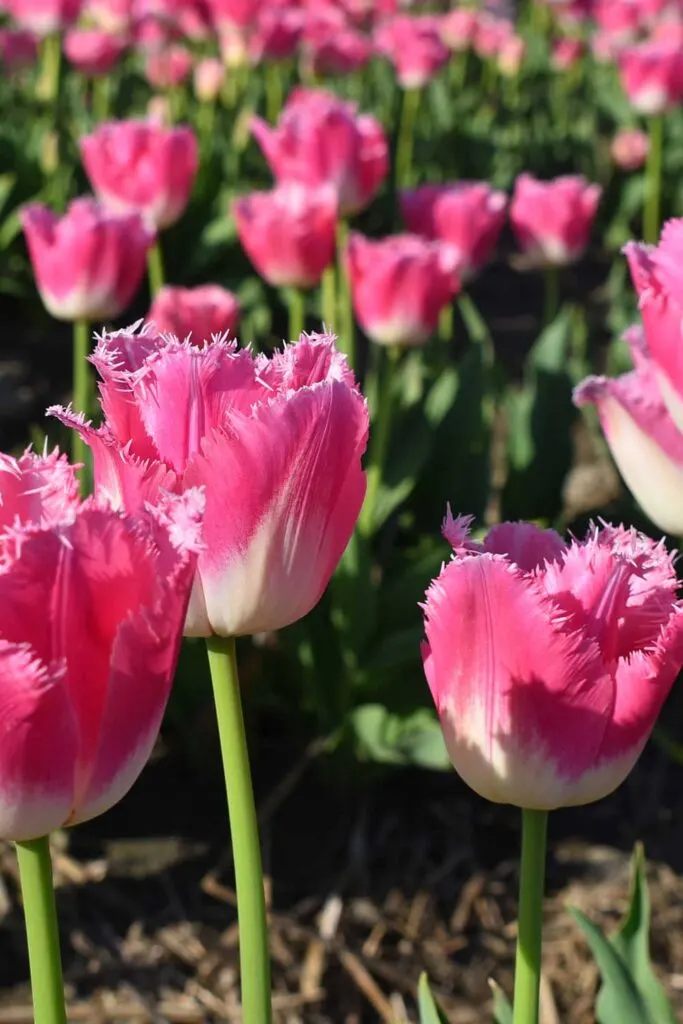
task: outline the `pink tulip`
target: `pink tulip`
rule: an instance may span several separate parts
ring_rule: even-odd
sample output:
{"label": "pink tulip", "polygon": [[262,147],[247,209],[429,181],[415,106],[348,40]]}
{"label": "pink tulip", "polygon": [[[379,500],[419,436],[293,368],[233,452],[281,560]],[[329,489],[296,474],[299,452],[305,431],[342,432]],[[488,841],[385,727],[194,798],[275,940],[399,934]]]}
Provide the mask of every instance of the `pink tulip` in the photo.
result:
{"label": "pink tulip", "polygon": [[619,68],[622,86],[633,108],[640,113],[649,116],[658,115],[679,103],[683,97],[683,51],[677,46],[672,46],[667,43],[646,42],[622,50],[619,56]]}
{"label": "pink tulip", "polygon": [[643,26],[643,16],[640,4],[622,0],[598,0],[594,8],[593,15],[599,29],[615,37],[628,41],[636,38]]}
{"label": "pink tulip", "polygon": [[492,15],[483,10],[478,16],[473,42],[473,47],[478,56],[483,60],[494,58],[508,39],[514,34],[514,26],[509,19]]}
{"label": "pink tulip", "polygon": [[145,63],[145,76],[150,86],[157,89],[166,90],[178,87],[188,79],[192,71],[193,60],[189,50],[183,45],[173,45],[160,50],[153,51],[148,54]]}
{"label": "pink tulip", "polygon": [[650,141],[648,135],[639,129],[623,129],[616,134],[612,141],[610,152],[614,164],[621,169],[628,172],[640,169],[646,162],[650,148]]}
{"label": "pink tulip", "polygon": [[640,328],[633,328],[627,335],[634,359],[635,370],[616,378],[589,377],[580,384],[575,392],[576,405],[594,404],[597,408],[605,435],[616,464],[627,486],[651,520],[661,529],[677,536],[683,533],[683,436],[672,420],[662,399],[654,367],[649,357]]}
{"label": "pink tulip", "polygon": [[126,33],[130,27],[133,19],[133,0],[85,0],[83,11],[88,21],[99,28],[113,34]]}
{"label": "pink tulip", "polygon": [[214,25],[220,27],[224,25],[242,28],[246,28],[254,23],[261,9],[265,5],[263,0],[208,0],[208,5]]}
{"label": "pink tulip", "polygon": [[627,257],[631,276],[639,297],[639,304],[648,352],[654,365],[663,400],[679,429],[683,431],[683,300],[682,296],[683,238],[683,219],[674,219],[665,224],[657,247],[630,242],[624,250]]}
{"label": "pink tulip", "polygon": [[206,57],[199,61],[195,67],[193,81],[195,97],[203,102],[214,102],[219,95],[225,79],[226,71],[224,64],[217,58]]}
{"label": "pink tulip", "polygon": [[6,71],[18,71],[35,66],[37,58],[37,39],[34,33],[21,29],[6,29],[0,29],[0,62]]}
{"label": "pink tulip", "polygon": [[252,64],[259,64],[262,60],[273,61],[284,61],[294,57],[303,28],[303,15],[301,11],[285,7],[279,8],[266,8],[261,11],[248,40],[248,53]]}
{"label": "pink tulip", "polygon": [[455,548],[454,557],[428,589],[424,606],[427,643],[423,647],[424,668],[453,765],[468,785],[488,800],[537,810],[590,803],[610,793],[620,784],[636,762],[683,661],[683,617],[672,560],[663,545],[625,527],[592,528],[584,541],[564,542],[558,534],[526,523],[505,523],[492,529],[482,544],[467,541],[469,520],[447,516],[443,531]]}
{"label": "pink tulip", "polygon": [[375,31],[374,40],[376,49],[387,57],[394,67],[399,84],[404,89],[418,89],[424,87],[449,60],[450,52],[441,38],[438,20],[431,16],[421,16],[399,15],[382,23]]}
{"label": "pink tulip", "polygon": [[6,0],[5,7],[19,26],[32,32],[41,38],[61,31],[77,20],[79,16],[83,0]]}
{"label": "pink tulip", "polygon": [[371,115],[357,116],[355,107],[322,90],[309,90],[301,88],[293,90],[276,126],[272,128],[259,118],[252,118],[252,131],[278,183],[298,182],[309,187],[327,185],[334,187],[341,215],[350,215],[364,209],[375,196],[387,174],[389,166],[388,143],[381,124]]}
{"label": "pink tulip", "polygon": [[350,238],[347,259],[353,304],[357,318],[368,338],[376,343],[391,346],[418,346],[424,344],[436,328],[441,310],[450,300],[454,292],[454,263],[447,248],[414,235],[399,235],[375,241],[355,232]]}
{"label": "pink tulip", "polygon": [[71,321],[79,320],[102,321],[118,317],[130,303],[145,273],[147,251],[154,238],[137,214],[117,214],[102,208],[94,199],[82,198],[73,201],[61,218],[42,205],[30,204],[23,209],[21,219],[38,289],[45,306],[56,319]]}
{"label": "pink tulip", "polygon": [[268,192],[255,192],[234,201],[233,212],[241,244],[260,275],[274,287],[313,288],[320,282],[323,272],[334,261],[335,249],[337,206],[334,190],[328,187],[309,188],[296,184],[283,184]]}
{"label": "pink tulip", "polygon": [[319,600],[351,536],[365,493],[365,477],[360,464],[368,436],[368,408],[343,357],[336,352],[331,336],[305,336],[268,360],[220,339],[201,348],[173,339],[129,332],[103,335],[92,359],[103,380],[99,388],[106,422],[97,430],[65,410],[50,410],[79,430],[93,449],[96,491],[117,506],[135,509],[159,491],[205,486],[204,542],[185,629],[187,635],[239,635],[279,629],[306,615]]}
{"label": "pink tulip", "polygon": [[401,211],[409,231],[443,243],[450,248],[458,277],[463,282],[469,280],[489,262],[505,221],[507,201],[506,195],[481,182],[458,182],[445,185],[425,185],[413,190],[407,190],[400,195]]}
{"label": "pink tulip", "polygon": [[474,39],[477,23],[477,12],[472,8],[454,8],[442,17],[440,24],[440,35],[445,44],[452,50],[456,52],[463,52],[471,47]]}
{"label": "pink tulip", "polygon": [[584,43],[580,38],[572,37],[565,37],[557,41],[552,49],[551,61],[554,68],[559,71],[565,71],[575,66],[582,58],[584,54]]}
{"label": "pink tulip", "polygon": [[179,338],[191,340],[195,344],[202,345],[210,339],[234,334],[240,315],[239,302],[233,293],[217,285],[205,285],[193,288],[165,286],[156,295],[146,319],[161,333],[174,335]]}
{"label": "pink tulip", "polygon": [[308,73],[319,76],[337,76],[353,74],[365,66],[373,54],[372,44],[366,36],[351,27],[339,30],[321,30],[316,35],[310,34],[307,38],[302,62]]}
{"label": "pink tulip", "polygon": [[499,72],[503,75],[509,77],[513,77],[519,74],[521,68],[526,54],[526,42],[522,37],[514,33],[505,38],[502,42],[496,54],[496,65]]}
{"label": "pink tulip", "polygon": [[582,256],[588,245],[590,233],[602,192],[600,186],[588,183],[582,176],[562,176],[549,181],[541,181],[525,173],[517,178],[510,208],[510,221],[520,247],[529,258],[538,263],[560,265],[574,262]]}
{"label": "pink tulip", "polygon": [[67,33],[64,40],[64,51],[67,58],[80,72],[90,77],[96,77],[108,74],[121,58],[126,48],[126,39],[98,29],[88,29],[72,28]]}
{"label": "pink tulip", "polygon": [[187,206],[198,166],[198,145],[193,131],[187,126],[169,128],[147,121],[128,120],[102,124],[92,134],[81,138],[81,153],[86,172],[93,188],[102,202],[116,210],[138,212],[157,228],[166,228],[178,220]]}
{"label": "pink tulip", "polygon": [[72,467],[57,452],[42,457],[29,453],[18,459],[0,455],[0,609],[0,702],[3,736],[0,748],[0,838],[24,841],[97,816],[119,801],[134,783],[151,753],[170,691],[199,547],[199,519],[203,500],[196,490],[181,498],[165,496],[159,508],[134,517],[79,500]]}

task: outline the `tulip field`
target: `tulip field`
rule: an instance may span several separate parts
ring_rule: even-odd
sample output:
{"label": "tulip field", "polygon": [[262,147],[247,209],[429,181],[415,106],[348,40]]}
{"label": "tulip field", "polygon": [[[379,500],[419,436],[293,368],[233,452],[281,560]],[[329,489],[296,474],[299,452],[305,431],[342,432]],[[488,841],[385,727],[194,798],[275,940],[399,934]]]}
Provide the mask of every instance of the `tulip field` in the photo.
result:
{"label": "tulip field", "polygon": [[240,1020],[247,1024],[672,1024],[683,1019],[683,600],[678,582],[683,525],[683,3],[670,0],[0,0],[0,1024],[189,1024]]}

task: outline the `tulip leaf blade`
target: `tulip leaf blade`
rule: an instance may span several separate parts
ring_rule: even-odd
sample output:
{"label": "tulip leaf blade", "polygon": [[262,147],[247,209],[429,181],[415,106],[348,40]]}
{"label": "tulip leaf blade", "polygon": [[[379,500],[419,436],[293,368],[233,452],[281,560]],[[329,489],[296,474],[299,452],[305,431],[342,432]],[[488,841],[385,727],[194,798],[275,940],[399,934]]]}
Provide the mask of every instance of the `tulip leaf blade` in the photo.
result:
{"label": "tulip leaf blade", "polygon": [[512,1006],[504,991],[493,979],[489,979],[489,985],[491,989],[493,1003],[492,1007],[493,1019],[493,1024],[513,1024],[513,1011]]}
{"label": "tulip leaf blade", "polygon": [[415,765],[433,770],[448,770],[451,766],[438,720],[434,712],[424,707],[406,714],[393,713],[381,703],[368,703],[357,707],[350,713],[350,720],[359,748],[359,755],[378,764]]}
{"label": "tulip leaf blade", "polygon": [[430,986],[426,972],[421,972],[418,984],[418,1002],[419,1018],[420,1024],[447,1024],[447,1020],[438,1007]]}
{"label": "tulip leaf blade", "polygon": [[602,985],[597,997],[596,1016],[599,1024],[675,1024],[676,1019],[663,987],[652,968],[649,945],[650,917],[650,903],[646,877],[643,847],[640,843],[635,847],[631,863],[631,888],[628,909],[617,931],[609,937],[604,936],[598,927],[573,907],[571,911],[584,933],[594,955],[602,976]]}

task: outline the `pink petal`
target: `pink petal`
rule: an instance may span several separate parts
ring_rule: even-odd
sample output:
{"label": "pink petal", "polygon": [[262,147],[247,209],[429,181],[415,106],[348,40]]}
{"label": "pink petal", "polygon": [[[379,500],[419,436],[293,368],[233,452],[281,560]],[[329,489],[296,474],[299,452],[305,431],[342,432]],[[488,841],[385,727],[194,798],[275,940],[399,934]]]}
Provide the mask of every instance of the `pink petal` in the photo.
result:
{"label": "pink petal", "polygon": [[565,804],[577,781],[591,766],[600,747],[615,698],[614,681],[605,670],[597,644],[581,632],[567,627],[565,615],[543,592],[537,583],[497,555],[452,560],[428,590],[425,605],[425,624],[428,646],[424,652],[426,675],[439,713],[452,762],[465,781],[486,799],[531,808],[552,808]]}
{"label": "pink petal", "polygon": [[74,797],[74,770],[78,741],[77,728],[63,684],[65,666],[57,662],[48,667],[36,657],[28,645],[10,643],[0,638],[0,835],[3,839],[19,841],[40,837],[63,825],[69,817]]}
{"label": "pink petal", "polygon": [[200,557],[199,568],[209,620],[218,635],[237,635],[281,628],[306,614],[318,601],[349,540],[365,495],[365,478],[359,463],[367,441],[367,409],[362,396],[338,380],[304,388],[256,409],[251,418],[237,411],[229,416],[225,429],[204,439],[202,453],[191,460],[185,478],[186,484],[207,486],[207,508],[204,523],[205,550]]}
{"label": "pink petal", "polygon": [[74,467],[69,464],[67,457],[55,449],[51,454],[40,456],[28,450],[19,459],[0,453],[0,531],[12,526],[16,520],[45,525],[64,518],[76,509],[79,503],[78,484]]}

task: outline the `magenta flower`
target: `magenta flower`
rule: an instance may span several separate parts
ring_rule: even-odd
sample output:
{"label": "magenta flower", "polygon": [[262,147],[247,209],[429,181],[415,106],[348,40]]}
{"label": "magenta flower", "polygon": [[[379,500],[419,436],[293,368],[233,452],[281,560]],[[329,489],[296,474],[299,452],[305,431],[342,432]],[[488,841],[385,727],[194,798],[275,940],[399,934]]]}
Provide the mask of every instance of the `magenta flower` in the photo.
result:
{"label": "magenta flower", "polygon": [[104,204],[117,211],[138,212],[150,223],[161,230],[178,221],[187,206],[198,166],[198,150],[196,138],[192,130],[186,126],[167,128],[153,122],[129,120],[102,124],[92,134],[81,138],[81,153],[84,166],[93,189]]}
{"label": "magenta flower", "polygon": [[234,294],[218,285],[203,285],[193,288],[166,286],[159,291],[150,308],[147,318],[161,334],[171,334],[181,339],[189,339],[195,344],[201,345],[215,337],[234,335],[240,315],[239,301]]}
{"label": "magenta flower", "polygon": [[666,42],[652,42],[648,41],[624,49],[620,52],[618,60],[622,86],[633,108],[643,115],[657,115],[679,103],[683,95],[683,53],[677,44],[672,45]]}
{"label": "magenta flower", "polygon": [[565,543],[558,534],[524,523],[495,526],[481,544],[467,541],[468,520],[447,515],[443,532],[455,547],[454,557],[430,586],[424,603],[426,642],[423,651],[424,667],[453,765],[467,783],[488,800],[541,810],[591,802],[608,794],[620,784],[636,762],[683,661],[683,604],[676,599],[677,581],[671,558],[663,546],[636,532],[617,527],[592,528],[585,540]]}
{"label": "magenta flower", "polygon": [[162,499],[159,508],[135,517],[79,500],[73,468],[56,452],[48,456],[0,457],[0,715],[4,737],[0,749],[0,838],[24,841],[100,815],[124,796],[139,775],[150,754],[158,732],[174,674],[199,544],[199,519],[203,500],[198,492]]}
{"label": "magenta flower", "polygon": [[450,51],[442,40],[439,20],[431,15],[418,16],[405,14],[396,16],[381,23],[374,33],[374,41],[376,49],[389,59],[395,70],[398,82],[403,89],[418,89],[424,87],[448,61],[450,57]]}
{"label": "magenta flower", "polygon": [[627,334],[636,369],[616,378],[588,376],[576,389],[574,397],[577,405],[595,404],[605,436],[616,464],[629,489],[650,518],[660,529],[677,536],[683,534],[683,434],[678,430],[663,401],[653,366],[640,327],[634,327]]}
{"label": "magenta flower", "polygon": [[602,191],[599,185],[590,184],[580,175],[559,177],[548,181],[541,181],[524,172],[517,178],[510,208],[510,222],[521,249],[527,257],[540,264],[562,265],[574,262],[580,258],[587,247]]}
{"label": "magenta flower", "polygon": [[379,344],[410,347],[424,344],[436,328],[441,310],[451,299],[456,290],[455,263],[449,250],[438,243],[428,241],[416,235],[397,235],[378,240],[369,239],[359,233],[352,233],[348,247],[347,262],[354,309],[359,322],[369,339]]}
{"label": "magenta flower", "polygon": [[327,91],[298,88],[292,92],[275,129],[257,117],[252,119],[252,131],[278,183],[295,182],[311,187],[327,185],[334,189],[340,211],[344,216],[358,212],[370,203],[387,175],[389,166],[388,143],[384,132],[378,121],[370,115],[357,115],[353,104],[345,103]]}
{"label": "magenta flower", "polygon": [[126,50],[127,42],[124,37],[95,28],[84,29],[72,28],[67,33],[64,40],[64,52],[70,63],[82,73],[90,77],[97,77],[108,74],[116,64]]}
{"label": "magenta flower", "polygon": [[104,321],[116,317],[126,309],[140,284],[145,271],[147,251],[154,238],[137,213],[118,214],[105,209],[91,198],[73,200],[64,216],[60,218],[47,208],[38,204],[31,204],[23,209],[21,218],[39,292],[48,311],[57,319],[71,321],[79,320]]}
{"label": "magenta flower", "polygon": [[60,31],[77,20],[83,5],[83,0],[6,0],[4,6],[12,16],[17,25],[30,31],[41,37],[45,37]]}
{"label": "magenta flower", "polygon": [[413,190],[407,190],[400,194],[401,212],[409,231],[443,243],[450,249],[460,281],[468,281],[487,264],[491,258],[506,218],[507,196],[486,183],[462,181],[443,185],[425,185]]}
{"label": "magenta flower", "polygon": [[206,496],[202,551],[186,626],[186,634],[234,636],[282,628],[307,614],[320,598],[351,536],[365,493],[365,476],[360,466],[368,434],[368,411],[350,370],[328,336],[305,336],[268,360],[220,339],[201,348],[171,338],[127,331],[103,335],[92,359],[102,378],[100,391],[105,424],[97,430],[64,409],[49,410],[79,431],[93,450],[96,491],[115,506],[134,510],[157,495],[160,489],[178,491],[203,485]]}
{"label": "magenta flower", "polygon": [[336,193],[331,187],[309,188],[293,183],[281,185],[268,192],[255,192],[237,199],[233,202],[233,213],[242,246],[260,275],[274,287],[314,288],[320,281],[324,270],[334,261],[337,213]]}

